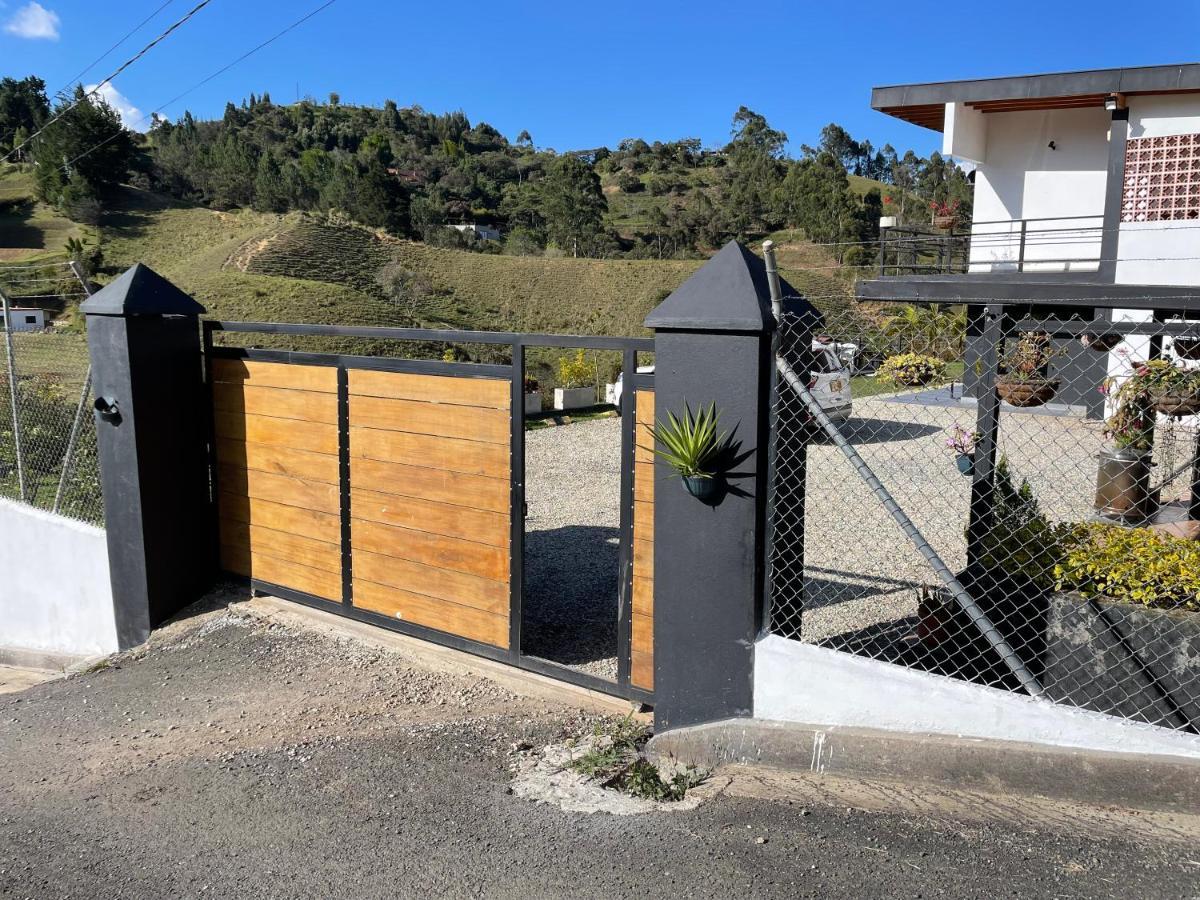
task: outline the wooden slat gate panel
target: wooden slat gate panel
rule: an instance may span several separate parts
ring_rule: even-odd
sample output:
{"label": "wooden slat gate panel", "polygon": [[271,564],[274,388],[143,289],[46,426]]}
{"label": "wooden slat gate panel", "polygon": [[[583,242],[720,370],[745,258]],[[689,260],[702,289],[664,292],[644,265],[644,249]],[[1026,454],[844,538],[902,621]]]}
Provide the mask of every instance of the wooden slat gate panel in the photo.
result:
{"label": "wooden slat gate panel", "polygon": [[653,439],[646,426],[654,425],[655,395],[651,389],[639,388],[635,396],[635,442],[633,480],[633,561],[631,683],[636,687],[651,691],[654,685],[653,658],[653,552],[654,530],[654,464]]}

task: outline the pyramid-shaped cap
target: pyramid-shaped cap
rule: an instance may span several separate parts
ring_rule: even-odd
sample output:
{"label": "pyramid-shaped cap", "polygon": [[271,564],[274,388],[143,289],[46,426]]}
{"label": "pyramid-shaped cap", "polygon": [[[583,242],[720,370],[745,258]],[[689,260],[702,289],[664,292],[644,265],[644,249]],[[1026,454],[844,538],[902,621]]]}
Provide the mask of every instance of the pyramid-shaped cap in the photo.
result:
{"label": "pyramid-shaped cap", "polygon": [[80,307],[81,311],[89,315],[198,315],[206,312],[205,308],[170,282],[143,264],[137,263],[112,282],[90,297]]}
{"label": "pyramid-shaped cap", "polygon": [[[649,314],[644,323],[646,327],[656,329],[691,329],[745,331],[764,331],[773,326],[769,285],[765,262],[736,241],[732,240]],[[793,287],[781,280],[783,297],[799,296]]]}

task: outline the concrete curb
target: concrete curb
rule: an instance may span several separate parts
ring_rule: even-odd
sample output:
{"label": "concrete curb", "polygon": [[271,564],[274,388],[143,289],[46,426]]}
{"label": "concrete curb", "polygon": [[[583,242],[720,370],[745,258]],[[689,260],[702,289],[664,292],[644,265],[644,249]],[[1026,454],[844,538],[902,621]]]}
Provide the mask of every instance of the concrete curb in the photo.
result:
{"label": "concrete curb", "polygon": [[265,595],[229,606],[230,612],[286,626],[307,628],[337,637],[350,638],[368,645],[408,655],[421,665],[433,670],[453,674],[473,674],[487,678],[519,694],[608,715],[628,715],[636,706],[624,700],[481,657],[476,656],[326,612]]}
{"label": "concrete curb", "polygon": [[723,764],[753,764],[795,771],[932,783],[991,792],[1012,792],[1094,804],[1109,804],[1144,809],[1192,813],[1200,807],[1200,762],[1182,757],[1077,750],[1012,742],[745,719],[732,719],[656,734],[647,748],[652,754],[711,769]]}
{"label": "concrete curb", "polygon": [[7,647],[0,647],[0,664],[14,667],[69,674],[78,667],[103,657],[96,657],[50,651]]}

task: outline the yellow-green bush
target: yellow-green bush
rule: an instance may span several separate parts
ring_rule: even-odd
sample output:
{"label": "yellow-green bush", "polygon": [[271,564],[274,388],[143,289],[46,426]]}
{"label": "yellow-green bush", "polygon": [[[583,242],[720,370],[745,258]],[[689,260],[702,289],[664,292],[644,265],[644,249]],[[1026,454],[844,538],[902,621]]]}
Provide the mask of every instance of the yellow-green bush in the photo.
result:
{"label": "yellow-green bush", "polygon": [[1200,543],[1176,538],[1145,528],[1126,528],[1110,525],[1089,525],[1080,527],[1054,571],[1058,589],[1076,590],[1087,596],[1099,596],[1159,608],[1200,610]]}
{"label": "yellow-green bush", "polygon": [[572,356],[564,356],[558,361],[559,379],[560,385],[565,388],[576,388],[585,387],[594,383],[594,371],[592,366],[585,357],[584,351],[580,349]]}
{"label": "yellow-green bush", "polygon": [[878,375],[903,386],[917,386],[927,384],[942,377],[945,370],[945,362],[933,356],[914,353],[905,353],[888,357],[879,368]]}

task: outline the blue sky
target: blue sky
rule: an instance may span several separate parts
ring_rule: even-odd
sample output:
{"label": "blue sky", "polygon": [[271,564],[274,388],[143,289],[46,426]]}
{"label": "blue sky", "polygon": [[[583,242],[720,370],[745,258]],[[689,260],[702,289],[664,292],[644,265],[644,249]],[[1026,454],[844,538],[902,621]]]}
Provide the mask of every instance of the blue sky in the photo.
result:
{"label": "blue sky", "polygon": [[[496,0],[492,2],[414,3],[338,0],[318,16],[164,112],[173,119],[189,107],[197,116],[219,116],[225,101],[268,90],[277,103],[337,91],[344,102],[380,103],[386,98],[440,112],[461,109],[474,121],[488,121],[511,139],[527,128],[538,146],[568,149],[612,145],[629,136],[666,140],[695,135],[711,146],[727,140],[731,115],[743,103],[789,134],[793,153],[831,120],[843,124],[854,136],[926,153],[940,145],[940,135],[877,114],[868,107],[872,85],[1200,60],[1200,0],[1157,0],[1138,13],[1126,2],[1001,2],[985,17],[960,4],[732,3],[614,2],[584,5]],[[212,0],[209,6],[115,81],[126,103],[147,113],[317,6],[322,0]],[[0,75],[39,74],[55,90],[161,5],[164,0],[0,0]],[[198,1],[175,0],[83,79],[94,84]]]}

